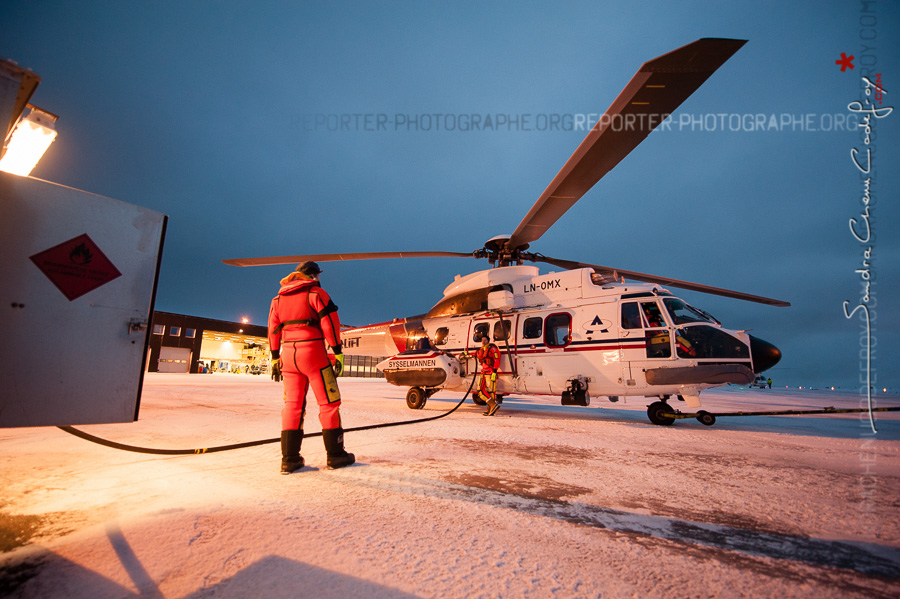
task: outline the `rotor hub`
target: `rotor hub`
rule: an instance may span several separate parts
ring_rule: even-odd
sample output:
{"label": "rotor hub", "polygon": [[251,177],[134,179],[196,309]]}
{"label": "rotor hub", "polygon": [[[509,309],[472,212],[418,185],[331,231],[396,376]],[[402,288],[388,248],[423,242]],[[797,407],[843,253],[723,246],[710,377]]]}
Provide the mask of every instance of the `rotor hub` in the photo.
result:
{"label": "rotor hub", "polygon": [[492,266],[499,267],[507,266],[515,264],[522,265],[523,261],[529,259],[530,254],[524,253],[529,246],[527,243],[514,248],[509,247],[510,236],[506,235],[501,235],[490,239],[484,243],[484,247],[472,253],[477,258],[486,258],[490,262]]}

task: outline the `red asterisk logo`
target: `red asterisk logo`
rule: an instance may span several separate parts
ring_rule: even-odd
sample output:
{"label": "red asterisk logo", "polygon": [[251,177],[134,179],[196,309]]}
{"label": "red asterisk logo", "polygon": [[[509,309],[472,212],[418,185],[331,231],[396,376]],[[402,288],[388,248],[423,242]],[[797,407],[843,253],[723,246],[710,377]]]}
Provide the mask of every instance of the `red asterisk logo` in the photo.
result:
{"label": "red asterisk logo", "polygon": [[834,63],[841,66],[841,72],[845,72],[845,71],[848,66],[851,70],[855,67],[852,63],[854,56],[852,55],[848,56],[842,51],[840,60],[836,60]]}

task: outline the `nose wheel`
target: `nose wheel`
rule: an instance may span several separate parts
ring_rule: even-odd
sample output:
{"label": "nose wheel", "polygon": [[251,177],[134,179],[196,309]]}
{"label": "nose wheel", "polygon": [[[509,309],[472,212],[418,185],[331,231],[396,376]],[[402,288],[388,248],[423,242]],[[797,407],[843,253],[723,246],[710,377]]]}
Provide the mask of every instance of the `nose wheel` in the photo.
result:
{"label": "nose wheel", "polygon": [[420,387],[413,387],[409,389],[406,398],[407,406],[411,409],[422,409],[425,405],[428,397],[424,389]]}
{"label": "nose wheel", "polygon": [[407,406],[411,409],[423,409],[428,398],[437,393],[439,389],[433,388],[412,387],[409,390],[406,397]]}

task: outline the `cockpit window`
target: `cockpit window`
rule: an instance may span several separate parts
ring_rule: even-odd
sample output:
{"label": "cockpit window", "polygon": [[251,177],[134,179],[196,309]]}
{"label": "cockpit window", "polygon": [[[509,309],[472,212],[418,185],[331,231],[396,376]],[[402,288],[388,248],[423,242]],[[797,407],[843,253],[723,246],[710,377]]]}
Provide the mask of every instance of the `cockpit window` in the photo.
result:
{"label": "cockpit window", "polygon": [[718,324],[718,321],[710,315],[687,304],[681,300],[676,298],[665,298],[663,301],[673,321],[676,325],[700,322]]}
{"label": "cockpit window", "polygon": [[671,355],[670,333],[666,328],[661,330],[654,330],[646,331],[645,337],[646,341],[646,354],[648,358],[669,358]]}
{"label": "cockpit window", "polygon": [[658,305],[654,300],[649,302],[633,302],[623,303],[621,309],[621,325],[623,329],[660,328],[667,326]]}
{"label": "cockpit window", "polygon": [[750,358],[750,351],[747,345],[731,335],[717,328],[705,325],[680,328],[676,330],[676,346],[678,356],[684,358]]}
{"label": "cockpit window", "polygon": [[650,328],[658,328],[666,326],[658,304],[655,302],[641,302],[641,307],[646,320],[645,323]]}
{"label": "cockpit window", "polygon": [[636,302],[622,303],[621,312],[621,325],[623,329],[641,329],[642,327],[641,318],[638,305]]}

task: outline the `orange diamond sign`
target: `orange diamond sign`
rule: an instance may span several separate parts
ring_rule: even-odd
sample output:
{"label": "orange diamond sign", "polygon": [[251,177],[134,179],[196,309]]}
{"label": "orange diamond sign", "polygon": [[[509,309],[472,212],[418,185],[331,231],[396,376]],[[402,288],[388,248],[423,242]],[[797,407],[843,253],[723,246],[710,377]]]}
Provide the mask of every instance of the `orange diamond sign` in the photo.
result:
{"label": "orange diamond sign", "polygon": [[118,270],[86,233],[29,257],[52,283],[71,301],[121,276]]}

